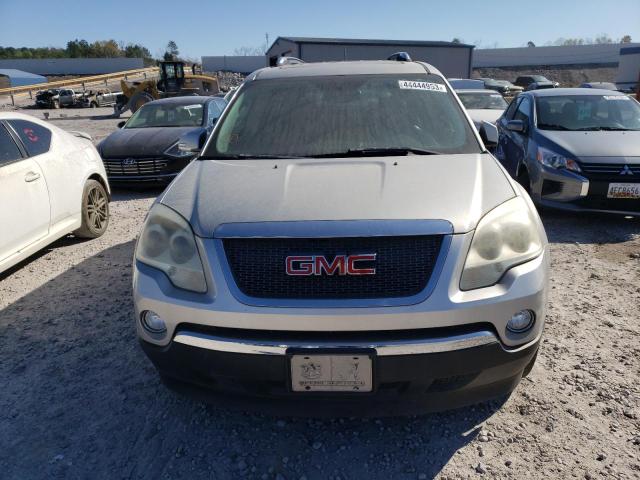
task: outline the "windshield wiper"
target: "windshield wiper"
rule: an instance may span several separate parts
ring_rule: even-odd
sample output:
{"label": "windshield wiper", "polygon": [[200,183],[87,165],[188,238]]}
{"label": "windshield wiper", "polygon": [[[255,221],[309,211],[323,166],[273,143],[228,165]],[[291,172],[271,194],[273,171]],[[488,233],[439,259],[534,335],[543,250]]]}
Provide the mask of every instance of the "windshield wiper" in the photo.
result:
{"label": "windshield wiper", "polygon": [[355,157],[378,156],[405,156],[410,154],[413,155],[438,155],[442,153],[433,151],[416,148],[392,147],[394,148],[374,148],[354,149],[350,149],[345,152],[339,152],[315,155],[311,156],[314,158],[340,158]]}
{"label": "windshield wiper", "polygon": [[614,127],[602,126],[597,128],[598,130],[607,131],[638,131],[638,129],[627,128],[623,127]]}
{"label": "windshield wiper", "polygon": [[241,159],[289,159],[310,158],[308,157],[299,156],[279,155],[269,155],[247,154],[234,154],[230,155],[201,156],[200,160],[218,160]]}
{"label": "windshield wiper", "polygon": [[538,123],[537,127],[541,129],[556,130],[563,130],[567,131],[570,130],[570,129],[562,125],[556,124],[552,124]]}
{"label": "windshield wiper", "polygon": [[575,130],[578,131],[638,131],[638,129],[633,129],[621,127],[598,126],[597,126],[594,126],[590,127],[585,127],[577,129]]}

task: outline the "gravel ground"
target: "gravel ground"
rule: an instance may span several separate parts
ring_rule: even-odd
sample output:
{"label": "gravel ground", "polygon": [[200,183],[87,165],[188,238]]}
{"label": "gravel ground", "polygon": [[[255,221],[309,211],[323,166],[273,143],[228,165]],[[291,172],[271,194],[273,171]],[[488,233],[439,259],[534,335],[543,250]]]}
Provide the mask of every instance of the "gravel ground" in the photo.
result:
{"label": "gravel ground", "polygon": [[[365,477],[373,479],[543,478],[640,478],[640,329],[638,322],[640,295],[640,219],[545,213],[544,220],[551,243],[552,269],[549,315],[540,355],[532,373],[508,399],[449,412],[413,417],[375,419],[348,418],[326,419],[285,418],[206,405],[174,393],[165,387],[136,343],[130,290],[133,244],[145,213],[159,191],[113,193],[112,222],[104,237],[89,242],[66,237],[0,277],[0,477],[8,479],[67,478],[71,479],[164,478],[352,479]],[[105,119],[101,110],[61,110],[51,114],[69,116],[52,120],[62,128],[84,130],[99,139],[115,128],[117,120]],[[42,111],[24,110],[40,117]]]}

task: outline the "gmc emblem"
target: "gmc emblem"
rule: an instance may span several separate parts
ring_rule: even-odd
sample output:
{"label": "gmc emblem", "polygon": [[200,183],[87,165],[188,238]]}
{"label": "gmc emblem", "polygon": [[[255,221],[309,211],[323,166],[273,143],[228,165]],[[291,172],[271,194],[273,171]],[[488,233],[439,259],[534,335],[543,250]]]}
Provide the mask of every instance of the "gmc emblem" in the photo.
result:
{"label": "gmc emblem", "polygon": [[377,253],[371,254],[343,255],[336,255],[331,262],[324,255],[288,256],[286,259],[286,274],[292,276],[310,276],[314,275],[319,276],[324,274],[329,275],[352,275],[356,276],[376,274],[376,268],[359,266],[363,262],[375,262]]}

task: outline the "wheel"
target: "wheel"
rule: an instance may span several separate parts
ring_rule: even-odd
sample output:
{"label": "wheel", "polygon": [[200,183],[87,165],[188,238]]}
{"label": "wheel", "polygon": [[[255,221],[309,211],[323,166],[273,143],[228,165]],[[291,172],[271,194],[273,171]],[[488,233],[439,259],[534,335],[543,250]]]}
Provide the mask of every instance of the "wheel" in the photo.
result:
{"label": "wheel", "polygon": [[73,233],[77,236],[84,238],[95,238],[99,237],[106,231],[109,221],[109,208],[107,192],[101,183],[91,179],[86,182],[83,192],[82,205],[82,223],[80,228]]}
{"label": "wheel", "polygon": [[132,97],[129,103],[131,112],[134,113],[145,104],[149,102],[153,101],[153,97],[149,93],[145,92],[136,92]]}

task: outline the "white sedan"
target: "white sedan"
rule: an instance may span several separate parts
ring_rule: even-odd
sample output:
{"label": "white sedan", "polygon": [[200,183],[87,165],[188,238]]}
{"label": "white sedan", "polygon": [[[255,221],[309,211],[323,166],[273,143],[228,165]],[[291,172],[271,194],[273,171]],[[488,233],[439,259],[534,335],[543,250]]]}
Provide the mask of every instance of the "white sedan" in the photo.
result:
{"label": "white sedan", "polygon": [[0,113],[0,273],[8,269],[48,244],[72,232],[78,237],[93,238],[101,236],[106,230],[109,220],[109,203],[110,191],[104,167],[101,158],[87,135],[78,132],[68,133],[50,124],[27,115],[10,112]]}

